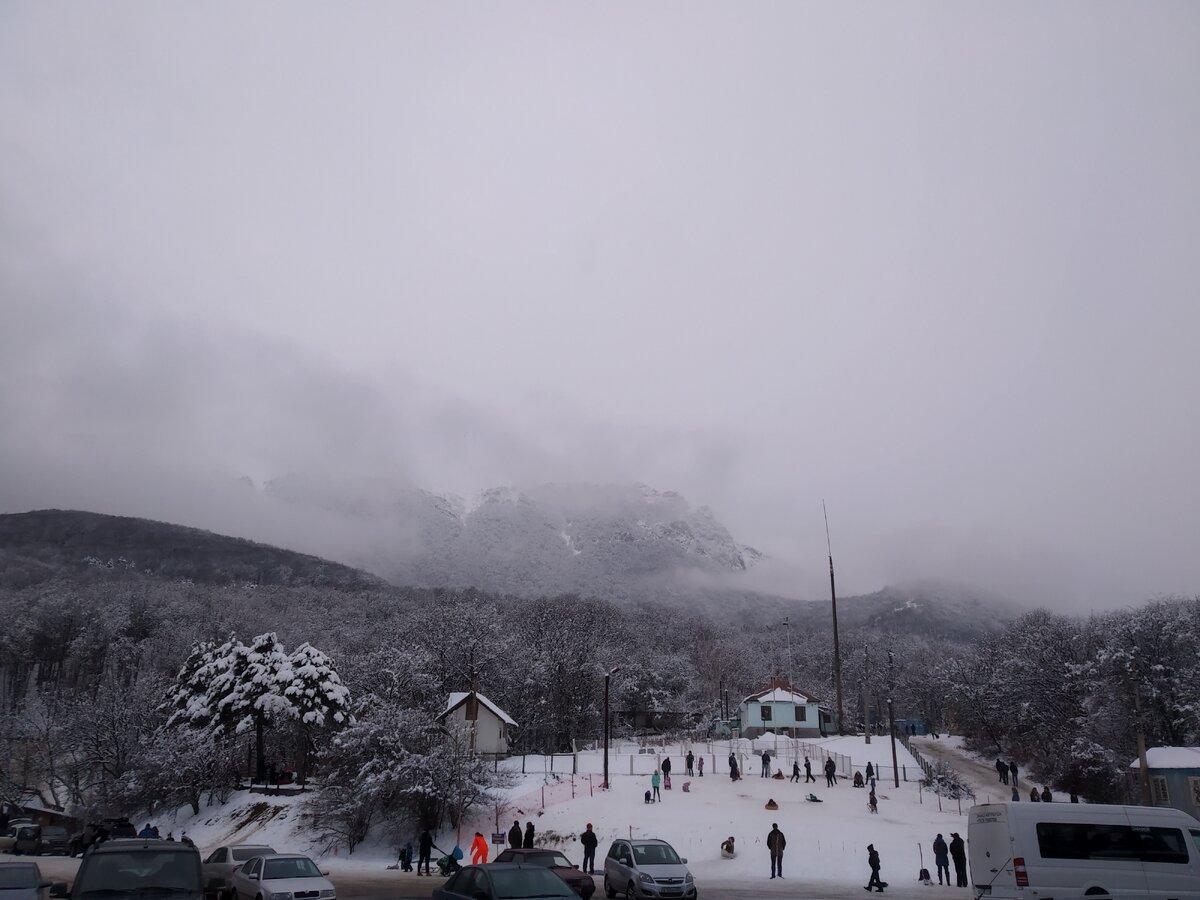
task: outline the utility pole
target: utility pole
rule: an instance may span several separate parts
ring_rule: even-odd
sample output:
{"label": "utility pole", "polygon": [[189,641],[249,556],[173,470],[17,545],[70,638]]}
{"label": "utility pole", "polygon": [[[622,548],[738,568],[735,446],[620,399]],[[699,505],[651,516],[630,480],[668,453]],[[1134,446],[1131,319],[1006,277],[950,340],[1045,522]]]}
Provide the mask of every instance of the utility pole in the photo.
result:
{"label": "utility pole", "polygon": [[1142,805],[1147,806],[1154,805],[1150,786],[1148,764],[1142,713],[1140,695],[1140,686],[1135,682],[1134,689],[1136,722],[1137,728],[1137,746],[1139,757],[1139,776],[1141,800]]}
{"label": "utility pole", "polygon": [[605,674],[604,689],[604,743],[603,766],[603,789],[609,789],[609,754],[610,732],[610,709],[609,702],[611,677],[619,671],[619,667],[614,667]]}
{"label": "utility pole", "polygon": [[871,733],[872,731],[870,719],[871,700],[870,691],[870,648],[868,644],[865,651],[864,675],[863,690],[863,711],[864,721],[865,743],[869,745],[871,742]]}
{"label": "utility pole", "polygon": [[834,675],[838,721],[837,725],[839,735],[845,735],[842,687],[842,673],[836,602],[835,579],[827,512],[824,501],[822,501],[823,510],[827,535],[827,542],[831,591]]}
{"label": "utility pole", "polygon": [[898,789],[900,785],[896,746],[893,705],[893,701],[890,697],[887,702],[891,743],[891,751],[892,755],[895,787]]}
{"label": "utility pole", "polygon": [[476,737],[478,717],[477,674],[474,662],[474,645],[470,652],[470,691],[466,711],[466,717],[470,722],[470,750],[473,754],[476,749]]}

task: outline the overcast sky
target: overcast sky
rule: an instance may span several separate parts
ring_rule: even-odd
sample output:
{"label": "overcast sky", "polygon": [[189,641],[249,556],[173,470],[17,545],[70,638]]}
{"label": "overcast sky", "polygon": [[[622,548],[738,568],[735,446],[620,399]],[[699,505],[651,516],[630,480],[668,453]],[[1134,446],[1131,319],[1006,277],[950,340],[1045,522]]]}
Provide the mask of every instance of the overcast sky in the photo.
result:
{"label": "overcast sky", "polygon": [[1200,3],[974,3],[17,3],[1,0],[0,18],[0,512],[61,505],[218,525],[202,483],[215,472],[263,480],[293,471],[375,477],[453,492],[544,481],[643,481],[711,506],[738,538],[794,564],[797,595],[823,592],[825,498],[844,591],[915,579],[950,579],[1069,608],[1134,602],[1161,592],[1200,593]]}

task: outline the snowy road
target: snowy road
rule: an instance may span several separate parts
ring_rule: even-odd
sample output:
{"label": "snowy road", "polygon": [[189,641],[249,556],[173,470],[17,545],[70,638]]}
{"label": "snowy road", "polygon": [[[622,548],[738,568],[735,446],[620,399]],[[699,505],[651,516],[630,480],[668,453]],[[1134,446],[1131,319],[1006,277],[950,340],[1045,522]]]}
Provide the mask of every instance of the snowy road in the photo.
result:
{"label": "snowy road", "polygon": [[[841,900],[866,896],[861,883],[836,884],[825,881],[806,881],[801,878],[787,878],[772,884],[764,874],[761,879],[739,883],[718,883],[698,882],[698,895],[705,900],[774,900],[778,898],[812,898],[822,900]],[[339,900],[429,900],[434,889],[442,880],[388,873],[391,877],[369,874],[359,876],[347,874],[338,877],[336,883]],[[912,900],[930,900],[931,892],[938,898],[944,897],[959,900],[972,896],[968,888],[941,887],[936,892],[914,881],[899,885],[898,879],[890,882],[884,896]],[[604,895],[597,878],[598,888],[592,900],[603,900]]]}
{"label": "snowy road", "polygon": [[944,742],[925,737],[915,737],[909,739],[914,748],[931,762],[943,761],[957,771],[976,793],[975,803],[984,803],[1008,800],[1010,789],[999,782],[997,771],[993,765],[982,763],[968,756],[956,748]]}

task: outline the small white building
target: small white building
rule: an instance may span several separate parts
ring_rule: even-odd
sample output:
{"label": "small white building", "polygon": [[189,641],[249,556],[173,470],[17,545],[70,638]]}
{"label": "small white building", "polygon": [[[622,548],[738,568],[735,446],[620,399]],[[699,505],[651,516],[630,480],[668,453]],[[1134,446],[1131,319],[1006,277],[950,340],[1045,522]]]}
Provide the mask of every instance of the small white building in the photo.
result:
{"label": "small white building", "polygon": [[439,720],[470,724],[474,726],[474,748],[477,753],[488,755],[506,755],[509,751],[508,741],[510,729],[517,727],[517,723],[505,712],[479,692],[452,692],[449,696],[446,710],[438,716]]}

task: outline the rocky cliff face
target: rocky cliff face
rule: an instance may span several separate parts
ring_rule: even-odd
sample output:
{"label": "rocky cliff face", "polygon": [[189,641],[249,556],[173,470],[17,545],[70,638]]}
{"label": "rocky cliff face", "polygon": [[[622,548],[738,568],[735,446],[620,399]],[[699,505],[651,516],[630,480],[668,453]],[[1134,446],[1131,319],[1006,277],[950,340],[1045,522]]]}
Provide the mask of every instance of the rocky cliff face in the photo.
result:
{"label": "rocky cliff face", "polygon": [[398,583],[417,586],[468,587],[525,595],[568,593],[626,596],[651,587],[661,591],[682,575],[739,573],[762,557],[755,549],[740,546],[707,507],[692,508],[682,496],[641,485],[543,485],[527,488],[490,488],[471,500],[417,489],[378,491],[360,485],[356,493],[331,492],[294,477],[267,485],[269,496],[303,509],[319,510],[372,523],[373,540],[346,560]]}

